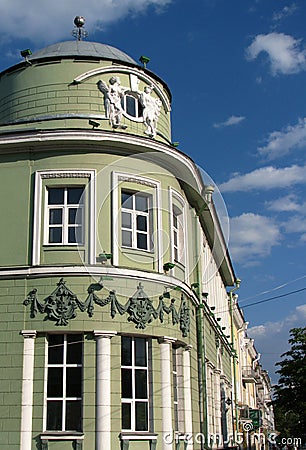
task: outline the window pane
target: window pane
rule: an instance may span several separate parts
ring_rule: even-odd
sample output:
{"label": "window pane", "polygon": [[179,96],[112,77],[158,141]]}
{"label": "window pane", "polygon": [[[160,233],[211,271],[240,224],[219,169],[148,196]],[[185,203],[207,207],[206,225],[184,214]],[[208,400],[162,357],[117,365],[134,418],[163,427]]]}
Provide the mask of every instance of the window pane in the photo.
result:
{"label": "window pane", "polygon": [[71,224],[82,224],[82,210],[79,208],[69,208],[68,223]]}
{"label": "window pane", "polygon": [[127,209],[131,209],[133,208],[133,204],[132,197],[133,194],[123,191],[121,193],[121,203],[122,207],[126,208]]}
{"label": "window pane", "polygon": [[66,371],[66,396],[69,397],[81,397],[82,393],[82,371],[81,367],[68,367]]}
{"label": "window pane", "polygon": [[132,365],[132,339],[129,337],[122,337],[121,340],[121,365],[125,366],[129,366]]}
{"label": "window pane", "polygon": [[147,364],[146,345],[146,340],[143,338],[135,338],[135,365],[145,367]]}
{"label": "window pane", "polygon": [[141,402],[136,402],[136,431],[146,431],[148,428],[148,420],[147,407],[147,403]]}
{"label": "window pane", "polygon": [[72,188],[68,188],[67,191],[67,203],[70,204],[78,204],[82,202],[82,197],[81,199],[83,192],[83,188],[81,187],[76,187]]}
{"label": "window pane", "polygon": [[135,371],[135,398],[140,399],[146,399],[147,397],[147,371],[142,369],[138,370]]}
{"label": "window pane", "polygon": [[129,231],[123,230],[122,233],[122,244],[123,246],[132,247],[132,233]]}
{"label": "window pane", "polygon": [[48,401],[47,404],[47,430],[62,430],[62,402],[60,401]]}
{"label": "window pane", "polygon": [[147,234],[137,233],[137,248],[140,249],[147,249]]}
{"label": "window pane", "polygon": [[132,228],[132,215],[128,213],[122,212],[122,227],[127,228]]}
{"label": "window pane", "polygon": [[63,370],[62,368],[54,367],[49,367],[48,370],[48,377],[47,396],[50,397],[62,397],[63,395]]}
{"label": "window pane", "polygon": [[130,96],[126,96],[126,112],[131,116],[135,117],[136,115],[136,100],[134,97]]}
{"label": "window pane", "polygon": [[64,189],[62,188],[48,188],[48,203],[49,205],[58,204],[64,204]]}
{"label": "window pane", "polygon": [[82,346],[83,336],[79,334],[69,334],[71,335],[67,335],[67,362],[68,364],[75,363],[81,364],[82,362]]}
{"label": "window pane", "polygon": [[178,228],[178,220],[176,215],[174,213],[173,216],[173,226],[176,228]]}
{"label": "window pane", "polygon": [[122,429],[130,430],[131,428],[131,404],[129,403],[122,403]]}
{"label": "window pane", "polygon": [[137,194],[135,194],[136,200],[136,204],[135,209],[139,211],[146,212],[148,212],[148,197],[143,195]]}
{"label": "window pane", "polygon": [[49,224],[62,224],[62,209],[51,209],[49,212]]}
{"label": "window pane", "polygon": [[136,221],[137,219],[137,230],[142,231],[147,231],[147,217],[145,216],[138,215]]}
{"label": "window pane", "polygon": [[60,227],[50,227],[49,230],[49,243],[62,243],[62,228]]}
{"label": "window pane", "polygon": [[81,401],[67,401],[66,404],[66,424],[65,422],[66,431],[82,431],[82,406]]}
{"label": "window pane", "polygon": [[62,335],[49,335],[48,340],[48,364],[58,364],[63,363],[63,348],[64,336]]}
{"label": "window pane", "polygon": [[122,394],[122,398],[132,398],[132,370],[128,369],[122,369],[121,372],[121,376]]}

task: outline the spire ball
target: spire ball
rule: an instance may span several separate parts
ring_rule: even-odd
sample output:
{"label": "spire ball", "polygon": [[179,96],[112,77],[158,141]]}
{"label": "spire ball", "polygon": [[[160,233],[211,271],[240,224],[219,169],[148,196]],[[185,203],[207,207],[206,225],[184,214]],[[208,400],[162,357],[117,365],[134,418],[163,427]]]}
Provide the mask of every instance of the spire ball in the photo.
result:
{"label": "spire ball", "polygon": [[85,18],[82,16],[76,16],[74,20],[74,23],[77,28],[80,28],[84,26],[85,22]]}

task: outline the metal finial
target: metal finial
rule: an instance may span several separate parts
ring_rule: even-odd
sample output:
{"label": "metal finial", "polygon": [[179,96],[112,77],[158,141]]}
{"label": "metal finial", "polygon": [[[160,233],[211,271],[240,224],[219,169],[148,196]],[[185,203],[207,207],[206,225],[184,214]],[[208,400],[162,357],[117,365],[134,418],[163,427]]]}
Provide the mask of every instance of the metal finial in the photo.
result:
{"label": "metal finial", "polygon": [[72,31],[72,35],[79,41],[86,38],[88,36],[88,32],[87,31],[83,29],[83,27],[85,23],[85,18],[82,16],[76,16],[74,20],[75,29]]}

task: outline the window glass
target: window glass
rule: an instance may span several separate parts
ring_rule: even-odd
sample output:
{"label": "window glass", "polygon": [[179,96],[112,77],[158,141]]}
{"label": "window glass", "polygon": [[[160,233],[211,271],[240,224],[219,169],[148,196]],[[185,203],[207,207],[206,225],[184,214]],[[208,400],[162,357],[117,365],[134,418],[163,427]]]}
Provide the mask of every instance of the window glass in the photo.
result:
{"label": "window glass", "polygon": [[83,188],[81,187],[72,187],[67,189],[67,203],[70,204],[79,204],[82,202]]}
{"label": "window glass", "polygon": [[148,247],[147,242],[147,236],[145,234],[141,234],[137,233],[137,248],[140,249],[147,250]]}
{"label": "window glass", "polygon": [[[73,244],[82,243],[83,239],[83,197],[84,187],[74,187],[58,188],[50,187],[47,189],[48,193],[48,225],[48,238],[47,243],[54,244]],[[52,207],[52,205],[57,205],[57,208]]]}
{"label": "window glass", "polygon": [[144,402],[136,402],[136,431],[145,431],[147,430],[148,418],[148,404]]}
{"label": "window glass", "polygon": [[51,364],[58,364],[63,363],[63,348],[64,342],[63,335],[59,335],[55,334],[53,335],[49,335],[48,340],[49,345],[48,346],[48,363]]}
{"label": "window glass", "polygon": [[121,342],[121,365],[126,366],[128,366],[132,364],[132,338],[130,337],[123,336]]}
{"label": "window glass", "polygon": [[47,385],[47,420],[46,426],[47,430],[68,431],[81,431],[82,413],[82,357],[83,353],[82,346],[83,337],[79,334],[65,335],[48,335],[48,362]]}
{"label": "window glass", "polygon": [[64,202],[64,189],[62,188],[49,188],[48,191],[48,202],[50,205],[54,205],[63,204]]}
{"label": "window glass", "polygon": [[61,430],[62,426],[62,402],[60,401],[48,401],[47,408],[47,429],[50,430]]}
{"label": "window glass", "polygon": [[122,403],[122,429],[126,429],[127,430],[131,429],[131,403]]}
{"label": "window glass", "polygon": [[127,228],[132,228],[132,215],[130,213],[122,212],[122,227]]}
{"label": "window glass", "polygon": [[133,207],[133,196],[131,193],[124,191],[122,191],[121,196],[121,202],[122,206],[126,209],[132,209]]}
{"label": "window glass", "polygon": [[124,230],[122,232],[122,245],[128,247],[132,247],[132,232]]}
{"label": "window glass", "polygon": [[62,397],[63,395],[63,368],[59,367],[49,367],[48,374],[48,386],[47,393],[48,397]]}
{"label": "window glass", "polygon": [[147,341],[143,338],[136,338],[134,339],[135,345],[135,365],[138,366],[146,366],[147,364],[147,358],[146,351]]}
{"label": "window glass", "polygon": [[141,194],[136,194],[135,198],[136,200],[136,205],[135,209],[138,211],[148,212],[148,200],[147,196],[145,196]]}
{"label": "window glass", "polygon": [[122,367],[121,372],[121,386],[122,408],[122,429],[134,431],[148,431],[148,406],[149,402],[148,383],[147,340],[143,338],[122,337],[121,356]]}
{"label": "window glass", "polygon": [[147,217],[145,216],[138,215],[137,218],[137,230],[140,231],[147,231]]}

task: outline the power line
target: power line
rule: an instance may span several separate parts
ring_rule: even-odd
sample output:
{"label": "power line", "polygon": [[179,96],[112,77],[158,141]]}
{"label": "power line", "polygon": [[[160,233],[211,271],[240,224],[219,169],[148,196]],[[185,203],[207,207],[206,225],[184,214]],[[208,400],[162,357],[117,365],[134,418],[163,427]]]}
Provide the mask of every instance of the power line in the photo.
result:
{"label": "power line", "polygon": [[298,290],[288,292],[288,293],[272,297],[270,297],[270,298],[258,301],[248,304],[242,307],[244,309],[248,307],[263,303],[264,303],[280,298],[295,294],[303,291],[306,290],[306,287],[305,287]]}

